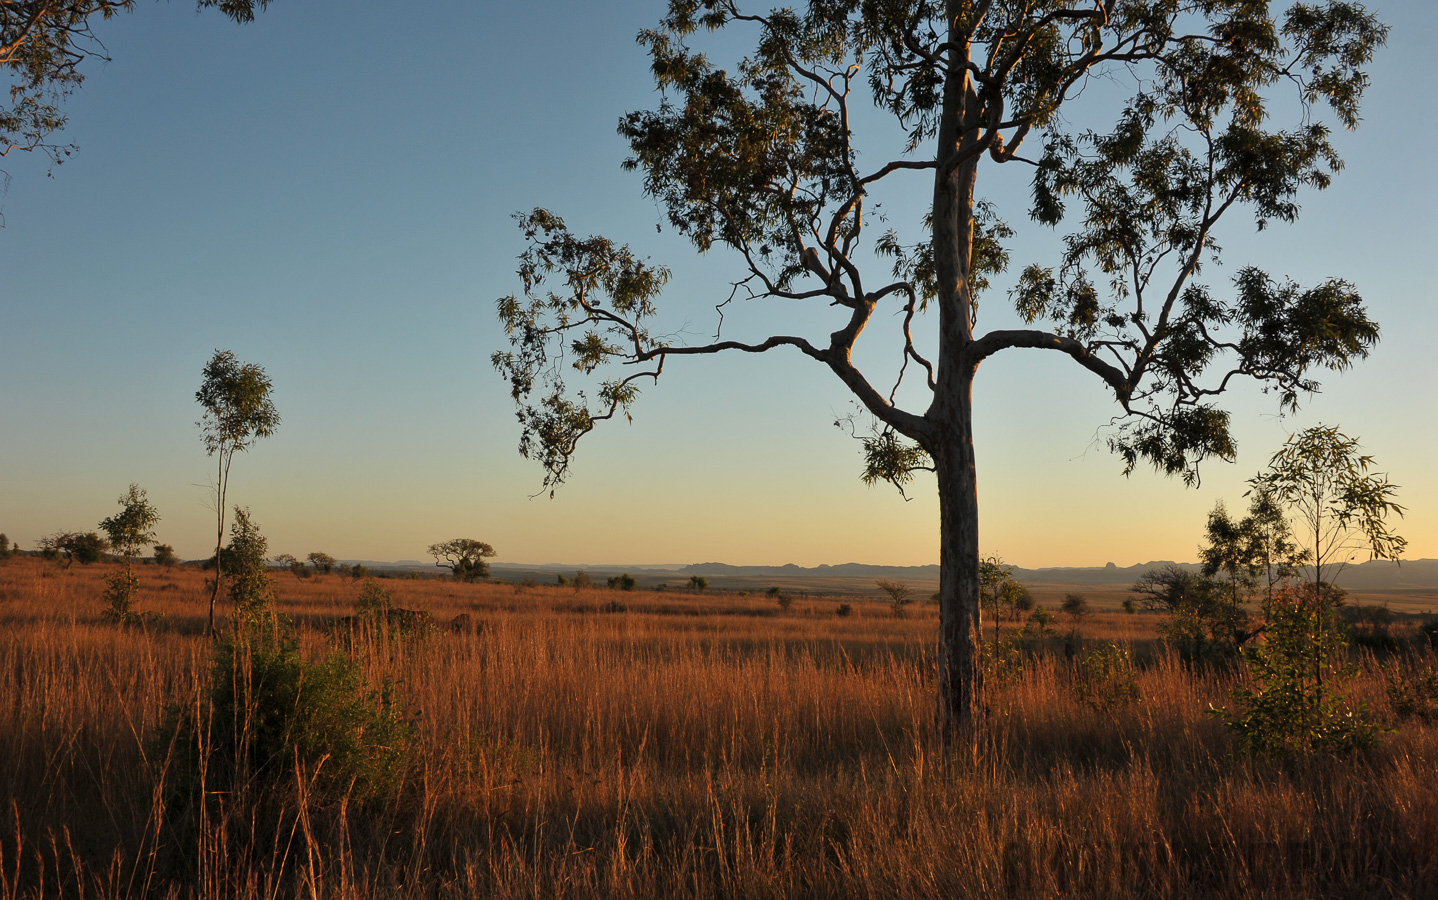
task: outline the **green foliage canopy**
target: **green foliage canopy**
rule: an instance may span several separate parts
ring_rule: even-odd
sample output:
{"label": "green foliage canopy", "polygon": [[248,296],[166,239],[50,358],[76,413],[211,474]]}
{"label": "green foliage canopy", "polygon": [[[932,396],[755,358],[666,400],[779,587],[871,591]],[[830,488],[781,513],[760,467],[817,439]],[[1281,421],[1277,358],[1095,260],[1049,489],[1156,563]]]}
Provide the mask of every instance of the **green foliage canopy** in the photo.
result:
{"label": "green foliage canopy", "polygon": [[153,529],[160,519],[158,512],[148,500],[145,491],[136,484],[131,484],[126,493],[119,497],[120,512],[101,521],[98,526],[108,537],[110,545],[124,557],[128,564],[143,548],[154,541]]}
{"label": "green foliage canopy", "polygon": [[1374,458],[1361,452],[1359,442],[1333,427],[1318,425],[1295,434],[1273,455],[1265,472],[1250,480],[1250,485],[1289,511],[1300,526],[1293,530],[1304,546],[1304,562],[1312,567],[1313,582],[1320,585],[1333,579],[1324,577],[1325,566],[1336,565],[1339,570],[1358,553],[1366,553],[1370,558],[1399,560],[1407,541],[1388,525],[1389,515],[1403,516],[1404,508],[1394,500],[1397,488],[1385,474],[1373,471]]}

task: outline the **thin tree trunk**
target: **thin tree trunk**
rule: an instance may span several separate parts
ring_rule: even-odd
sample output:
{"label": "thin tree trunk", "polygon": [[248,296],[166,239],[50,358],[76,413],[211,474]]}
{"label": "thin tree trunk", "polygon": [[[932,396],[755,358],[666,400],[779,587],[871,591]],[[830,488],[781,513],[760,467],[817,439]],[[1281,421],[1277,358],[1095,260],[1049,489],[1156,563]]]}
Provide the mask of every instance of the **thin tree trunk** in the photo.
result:
{"label": "thin tree trunk", "polygon": [[222,578],[222,550],[224,526],[225,492],[225,483],[227,475],[227,467],[225,463],[225,451],[222,447],[219,452],[216,493],[217,499],[217,539],[215,556],[216,573],[209,605],[208,622],[208,635],[212,638],[216,635],[215,622],[215,608]]}
{"label": "thin tree trunk", "polygon": [[962,392],[948,412],[949,425],[934,454],[940,502],[940,621],[938,723],[946,740],[977,753],[984,726],[977,489],[972,427],[971,376],[962,380]]}

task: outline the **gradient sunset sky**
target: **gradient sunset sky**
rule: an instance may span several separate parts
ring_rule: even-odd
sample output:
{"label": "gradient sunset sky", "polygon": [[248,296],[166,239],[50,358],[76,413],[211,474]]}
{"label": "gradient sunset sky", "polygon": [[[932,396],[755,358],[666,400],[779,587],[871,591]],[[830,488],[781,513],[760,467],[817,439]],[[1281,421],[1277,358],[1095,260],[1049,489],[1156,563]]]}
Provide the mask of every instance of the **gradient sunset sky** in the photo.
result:
{"label": "gradient sunset sky", "polygon": [[[832,426],[851,404],[836,378],[798,353],[670,361],[660,385],[644,389],[633,425],[609,422],[584,441],[571,480],[552,500],[540,495],[541,469],[519,457],[512,400],[487,360],[504,343],[493,301],[519,289],[514,270],[523,245],[509,214],[542,205],[562,215],[576,233],[603,233],[675,270],[663,300],[668,328],[702,341],[738,269],[720,254],[699,260],[641,191],[641,177],[618,168],[628,149],[614,131],[620,115],[658,103],[635,32],[658,21],[662,2],[393,3],[280,1],[245,27],[173,0],[95,26],[113,62],[88,65],[86,82],[66,106],[79,153],[47,177],[46,160],[14,153],[0,161],[10,180],[0,210],[0,530],[29,549],[46,532],[94,529],[131,481],[144,486],[163,517],[158,536],[188,559],[209,553],[211,465],[196,430],[199,372],[217,347],[266,367],[283,421],[277,434],[234,462],[230,500],[250,507],[275,553],[323,550],[343,559],[424,559],[428,543],[464,535],[493,543],[502,563],[937,563],[937,506],[931,480],[920,479],[907,503],[891,489],[861,484],[858,445]],[[1058,354],[1010,350],[984,364],[975,387],[983,550],[1025,567],[1194,560],[1205,513],[1219,500],[1240,511],[1244,484],[1291,432],[1322,421],[1357,437],[1399,486],[1410,558],[1438,557],[1436,278],[1438,271],[1438,97],[1432,89],[1438,2],[1391,0],[1373,5],[1393,29],[1375,65],[1359,131],[1336,138],[1348,167],[1327,192],[1305,194],[1299,223],[1256,231],[1250,216],[1230,214],[1219,231],[1224,267],[1205,274],[1219,292],[1249,262],[1307,285],[1335,275],[1355,282],[1384,333],[1372,358],[1325,383],[1298,415],[1278,419],[1276,399],[1241,381],[1225,398],[1240,446],[1236,464],[1208,463],[1198,490],[1143,470],[1126,479],[1102,440],[1117,406],[1101,383]],[[1030,261],[1052,261],[1055,237],[1026,221],[1027,173],[987,167],[980,190],[1017,229],[1011,276]],[[725,336],[833,331],[831,308],[733,309]],[[884,204],[896,227],[917,225],[930,186],[917,174]],[[861,357],[885,383],[898,352],[879,328]],[[1012,323],[1001,281],[982,307],[981,331]],[[864,140],[866,161],[884,159],[900,142],[890,132]],[[1288,95],[1274,95],[1280,122],[1298,115]]]}

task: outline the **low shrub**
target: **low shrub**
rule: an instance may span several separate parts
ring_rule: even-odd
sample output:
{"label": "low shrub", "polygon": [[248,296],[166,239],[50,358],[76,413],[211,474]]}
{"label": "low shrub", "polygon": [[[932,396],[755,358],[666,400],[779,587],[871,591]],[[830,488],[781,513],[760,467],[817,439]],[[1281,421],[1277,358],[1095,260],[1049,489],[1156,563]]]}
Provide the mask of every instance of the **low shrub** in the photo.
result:
{"label": "low shrub", "polygon": [[986,685],[1001,687],[1013,685],[1022,677],[1025,666],[1025,654],[1016,641],[1008,638],[986,642],[983,646],[982,662]]}
{"label": "low shrub", "polygon": [[320,790],[363,797],[393,794],[401,780],[414,730],[396,707],[390,683],[373,690],[366,685],[359,663],[338,650],[315,662],[302,658],[295,640],[242,633],[224,639],[216,648],[207,703],[177,726],[190,763],[181,775],[182,787],[194,790],[230,790],[259,783],[277,784],[294,777],[294,766],[304,766]]}
{"label": "low shrub", "polygon": [[1309,586],[1286,590],[1269,603],[1265,642],[1244,652],[1250,683],[1231,692],[1239,711],[1231,714],[1227,708],[1213,709],[1212,714],[1219,716],[1238,739],[1244,751],[1252,755],[1286,758],[1313,752],[1347,753],[1377,746],[1382,732],[1369,718],[1365,702],[1348,700],[1343,690],[1358,670],[1347,660],[1347,644],[1333,604]]}
{"label": "low shrub", "polygon": [[414,610],[393,606],[393,592],[371,579],[363,583],[356,606],[355,624],[374,634],[384,634],[395,637],[419,634],[429,630],[433,625],[433,615],[426,611]]}
{"label": "low shrub", "polygon": [[1411,667],[1393,665],[1384,668],[1385,691],[1390,708],[1398,720],[1417,719],[1426,722],[1438,721],[1438,669],[1429,668],[1423,671],[1416,671]]}
{"label": "low shrub", "polygon": [[139,579],[133,572],[126,570],[115,573],[106,580],[107,586],[103,595],[106,605],[101,614],[104,620],[123,625],[142,623],[146,617],[135,611],[135,596],[139,587]]}
{"label": "low shrub", "polygon": [[1115,643],[1109,642],[1078,654],[1075,660],[1072,692],[1078,702],[1098,712],[1111,713],[1119,707],[1135,704],[1141,701],[1136,675],[1129,651]]}

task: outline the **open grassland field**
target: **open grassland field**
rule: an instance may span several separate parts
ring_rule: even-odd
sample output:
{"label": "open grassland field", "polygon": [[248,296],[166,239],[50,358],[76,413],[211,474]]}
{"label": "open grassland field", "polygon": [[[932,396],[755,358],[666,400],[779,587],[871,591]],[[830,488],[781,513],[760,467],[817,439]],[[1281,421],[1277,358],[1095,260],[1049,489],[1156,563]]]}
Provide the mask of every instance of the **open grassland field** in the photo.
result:
{"label": "open grassland field", "polygon": [[938,745],[933,730],[935,607],[918,602],[900,619],[880,600],[798,598],[786,609],[767,597],[380,579],[397,606],[432,613],[436,626],[405,635],[347,629],[363,586],[347,578],[273,575],[276,609],[290,619],[306,659],[350,653],[365,681],[414,727],[392,778],[377,790],[332,774],[339,755],[309,754],[223,782],[215,749],[192,724],[210,707],[213,645],[205,635],[205,574],[143,566],[138,608],[157,617],[141,626],[117,627],[100,618],[107,565],[65,567],[29,558],[0,561],[0,899],[74,897],[1148,897],[1435,897],[1438,887],[1438,722],[1397,717],[1386,696],[1383,665],[1432,670],[1436,660],[1404,631],[1401,650],[1382,660],[1360,652],[1355,690],[1390,732],[1376,750],[1348,758],[1310,757],[1286,764],[1245,758],[1208,707],[1228,704],[1235,671],[1188,671],[1155,640],[1157,616],[1099,612],[1080,627],[1083,642],[1118,641],[1138,660],[1138,701],[1100,710],[1079,702],[1064,646],[1068,623],[990,692],[991,741],[976,763]]}

